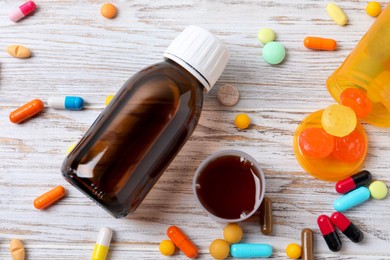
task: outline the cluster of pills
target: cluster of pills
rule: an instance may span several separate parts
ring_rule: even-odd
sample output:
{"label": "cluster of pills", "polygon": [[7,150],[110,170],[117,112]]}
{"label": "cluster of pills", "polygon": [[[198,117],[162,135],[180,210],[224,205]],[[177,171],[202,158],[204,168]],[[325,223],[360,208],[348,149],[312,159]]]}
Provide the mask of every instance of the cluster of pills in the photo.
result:
{"label": "cluster of pills", "polygon": [[[10,113],[9,118],[11,122],[16,124],[24,121],[29,118],[30,118],[39,113],[44,109],[44,102],[39,99],[35,99],[18,108]],[[47,100],[48,106],[55,109],[74,110],[82,110],[84,107],[84,99],[80,97],[76,96],[64,96],[62,97],[52,97]]]}
{"label": "cluster of pills", "polygon": [[[340,250],[342,245],[339,237],[335,228],[336,227],[347,237],[353,242],[356,243],[363,241],[364,235],[360,229],[356,226],[342,213],[366,201],[371,197],[375,199],[382,199],[386,197],[388,190],[386,184],[381,181],[375,181],[371,183],[372,179],[371,173],[368,171],[362,171],[336,183],[335,188],[336,191],[344,195],[334,201],[334,209],[337,211],[332,214],[330,218],[324,214],[318,217],[317,222],[321,232],[330,250],[336,252]],[[369,184],[369,188],[364,187]]]}
{"label": "cluster of pills", "polygon": [[210,245],[209,250],[211,256],[215,259],[221,260],[226,258],[230,255],[235,258],[267,258],[271,256],[273,251],[272,247],[267,244],[257,244],[239,243],[242,239],[243,235],[243,230],[237,223],[232,223],[225,227],[223,231],[224,239],[217,239],[213,241]]}
{"label": "cluster of pills", "polygon": [[[30,118],[38,114],[43,110],[45,106],[43,101],[39,99],[35,99],[18,108],[10,113],[9,118],[12,123],[21,123]],[[69,110],[82,110],[84,107],[84,99],[78,96],[56,96],[47,99],[47,106],[54,109]],[[105,260],[107,257],[109,247],[113,233],[111,229],[104,227],[100,231],[92,256],[92,260]],[[61,186],[57,186],[36,198],[33,203],[35,208],[41,210],[45,209],[65,196],[66,192],[65,188]],[[34,13],[37,8],[36,4],[32,1],[28,1],[12,11],[9,15],[11,21],[16,22]],[[9,45],[6,51],[9,55],[15,58],[24,59],[31,57],[32,54],[30,49],[21,45]],[[25,250],[21,240],[13,239],[10,245],[10,252],[14,260],[25,260]],[[107,18],[112,18],[116,16],[117,10],[112,4],[106,4],[101,7],[101,14]]]}
{"label": "cluster of pills", "polygon": [[289,244],[286,248],[286,255],[291,259],[297,259],[301,258],[303,260],[314,260],[314,237],[313,232],[312,230],[308,228],[304,228],[301,233],[301,246],[297,245],[299,244],[293,243]]}
{"label": "cluster of pills", "polygon": [[167,235],[169,239],[170,240],[164,240],[160,243],[159,248],[160,251],[162,255],[166,256],[170,256],[174,254],[177,246],[188,258],[193,258],[197,257],[198,253],[198,249],[195,245],[179,227],[175,226],[170,226],[167,230]]}
{"label": "cluster of pills", "polygon": [[[231,223],[224,228],[223,233],[224,239],[216,239],[210,244],[209,249],[210,255],[215,259],[224,259],[230,256],[238,258],[271,257],[272,253],[272,247],[267,244],[254,244],[240,243],[243,236],[243,229],[236,223]],[[176,226],[170,226],[167,231],[167,235],[169,239],[164,240],[160,243],[159,248],[160,253],[165,256],[172,256],[178,247],[188,258],[195,258],[198,254],[198,249],[190,239]],[[260,207],[260,220],[261,232],[266,235],[270,235],[272,232],[272,203],[269,198],[265,197]]]}
{"label": "cluster of pills", "polygon": [[[323,110],[314,113],[302,121],[295,134],[294,139],[294,151],[299,162],[304,169],[315,177],[325,180],[332,181],[337,181],[350,175],[357,172],[364,162],[368,148],[368,143],[365,131],[359,122],[361,120],[371,119],[374,108],[374,103],[379,102],[375,100],[375,96],[369,93],[364,88],[351,84],[351,86],[340,88],[340,92],[333,97],[341,104],[334,104]],[[337,47],[337,42],[332,39],[309,36],[304,39],[304,44],[307,48],[317,50],[335,50]],[[329,3],[326,9],[331,18],[338,24],[343,26],[347,24],[348,20],[343,10],[334,3]],[[366,8],[367,13],[373,16],[377,16],[381,11],[380,4],[376,2],[369,2]]]}
{"label": "cluster of pills", "polygon": [[275,34],[272,29],[267,28],[263,28],[259,30],[258,35],[258,40],[264,45],[262,53],[263,59],[268,63],[272,65],[276,65],[281,63],[284,59],[286,54],[286,51],[284,47],[281,43],[275,41],[275,37],[276,38]]}
{"label": "cluster of pills", "polygon": [[[221,105],[230,107],[236,105],[239,99],[239,93],[238,89],[234,86],[229,84],[226,84],[218,88],[217,98],[219,102]],[[250,125],[251,121],[248,115],[244,113],[237,114],[234,120],[234,123],[237,128],[241,130],[247,129]]]}

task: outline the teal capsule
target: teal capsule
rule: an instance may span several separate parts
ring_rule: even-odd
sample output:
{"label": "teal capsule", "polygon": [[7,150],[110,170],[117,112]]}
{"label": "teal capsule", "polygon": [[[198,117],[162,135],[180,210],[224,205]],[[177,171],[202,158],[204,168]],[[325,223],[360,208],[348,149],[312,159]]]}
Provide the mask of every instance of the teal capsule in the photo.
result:
{"label": "teal capsule", "polygon": [[362,203],[370,198],[370,192],[368,188],[364,187],[360,187],[360,188],[354,190],[339,198],[334,201],[334,209],[339,212],[343,212],[349,209]]}
{"label": "teal capsule", "polygon": [[235,258],[267,258],[271,256],[273,251],[272,247],[270,245],[266,244],[248,244],[243,243],[239,244],[233,244],[230,251],[231,255]]}

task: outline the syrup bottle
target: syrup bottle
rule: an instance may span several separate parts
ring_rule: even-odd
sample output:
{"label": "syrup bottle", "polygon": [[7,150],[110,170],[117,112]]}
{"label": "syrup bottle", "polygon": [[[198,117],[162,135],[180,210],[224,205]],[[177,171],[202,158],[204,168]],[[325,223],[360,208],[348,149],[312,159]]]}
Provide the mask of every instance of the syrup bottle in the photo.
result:
{"label": "syrup bottle", "polygon": [[62,166],[62,173],[65,179],[117,218],[126,216],[137,208],[193,132],[199,120],[203,102],[203,89],[209,90],[215,83],[222,73],[229,59],[229,53],[223,44],[211,33],[197,26],[190,26],[183,31],[170,45],[164,55],[165,60],[142,70],[129,79],[118,92],[110,103],[100,115],[77,145],[65,160]]}

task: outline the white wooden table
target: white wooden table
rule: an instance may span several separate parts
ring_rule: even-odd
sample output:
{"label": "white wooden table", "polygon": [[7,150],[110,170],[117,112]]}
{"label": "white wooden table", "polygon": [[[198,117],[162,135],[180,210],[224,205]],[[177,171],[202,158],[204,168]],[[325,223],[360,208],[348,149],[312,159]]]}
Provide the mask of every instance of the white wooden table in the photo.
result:
{"label": "white wooden table", "polygon": [[[166,239],[165,232],[169,225],[178,225],[191,237],[200,250],[200,259],[211,259],[207,249],[211,241],[222,236],[222,226],[209,219],[195,203],[191,185],[195,169],[204,158],[216,151],[229,148],[245,151],[257,159],[264,169],[266,177],[266,193],[274,202],[274,234],[270,236],[261,235],[257,216],[243,224],[245,242],[271,244],[274,248],[273,258],[286,259],[285,248],[290,242],[300,243],[300,231],[306,227],[315,230],[315,259],[390,259],[390,210],[388,198],[382,201],[370,201],[349,211],[347,215],[365,233],[365,240],[360,244],[354,244],[342,235],[343,249],[337,253],[330,252],[320,234],[316,223],[317,215],[332,213],[332,203],[338,196],[333,188],[334,184],[317,180],[304,172],[295,159],[292,150],[292,135],[299,122],[309,113],[326,107],[334,102],[326,90],[325,80],[343,61],[374,20],[365,13],[366,1],[338,1],[348,16],[349,24],[344,27],[337,26],[325,12],[327,1],[307,1],[205,0],[201,1],[143,0],[114,1],[119,11],[116,19],[108,20],[100,16],[99,10],[104,1],[90,0],[37,0],[40,9],[32,16],[14,25],[7,17],[10,10],[24,1],[4,0],[0,3],[0,49],[4,50],[10,44],[22,44],[32,49],[33,57],[27,60],[19,60],[9,57],[5,51],[0,51],[0,259],[10,259],[9,243],[12,238],[23,239],[27,252],[27,259],[90,259],[97,235],[102,226],[108,226],[115,231],[108,259],[163,259],[158,250],[159,241]],[[204,108],[200,122],[193,135],[136,212],[125,219],[115,219],[66,182],[59,172],[68,147],[79,140],[102,110],[106,96],[115,93],[128,78],[144,67],[162,60],[162,54],[172,39],[187,26],[192,24],[199,25],[213,32],[226,43],[231,53],[231,59],[215,88],[205,96]],[[46,108],[43,113],[23,124],[16,125],[9,122],[8,115],[12,110],[33,99],[67,94],[83,96],[88,103],[82,112],[60,111]],[[364,125],[369,137],[369,153],[363,168],[370,170],[375,178],[390,182],[388,157],[390,148],[389,130]],[[288,51],[285,63],[271,67],[261,59],[262,46],[257,40],[257,31],[263,27],[271,27],[277,34],[277,40],[283,43]],[[57,185],[64,185],[68,195],[55,205],[44,211],[35,210],[32,203],[34,198]],[[339,49],[334,52],[318,52],[307,50],[301,42],[308,34],[333,38],[338,41]],[[239,103],[231,108],[221,106],[216,99],[216,89],[227,82],[239,88],[241,95]],[[251,117],[253,125],[245,131],[238,131],[232,123],[236,113],[245,112]],[[183,253],[178,253],[170,259],[185,259]]]}

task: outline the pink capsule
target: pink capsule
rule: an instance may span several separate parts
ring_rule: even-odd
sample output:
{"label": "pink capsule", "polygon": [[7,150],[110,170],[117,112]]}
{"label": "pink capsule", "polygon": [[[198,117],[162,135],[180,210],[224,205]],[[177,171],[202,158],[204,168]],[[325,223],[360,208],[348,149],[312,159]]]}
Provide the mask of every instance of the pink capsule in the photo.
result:
{"label": "pink capsule", "polygon": [[29,1],[25,3],[12,11],[9,15],[10,20],[14,22],[16,22],[28,15],[32,14],[36,9],[36,5],[33,1]]}

